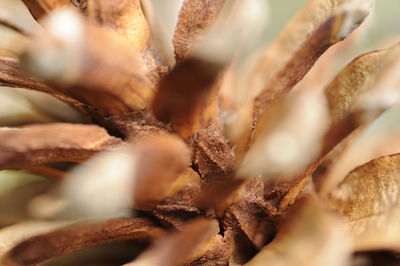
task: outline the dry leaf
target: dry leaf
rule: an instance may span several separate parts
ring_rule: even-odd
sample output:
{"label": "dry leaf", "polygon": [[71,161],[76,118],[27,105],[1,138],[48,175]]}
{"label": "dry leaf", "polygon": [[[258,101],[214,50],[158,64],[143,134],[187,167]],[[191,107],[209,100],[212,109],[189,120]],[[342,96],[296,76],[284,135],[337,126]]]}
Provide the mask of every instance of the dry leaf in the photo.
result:
{"label": "dry leaf", "polygon": [[35,165],[51,162],[77,162],[85,160],[97,152],[111,147],[121,143],[119,139],[109,136],[104,129],[94,125],[85,125],[61,123],[53,123],[55,124],[32,125],[19,128],[0,128],[0,139],[8,139],[0,144],[0,169],[12,169],[16,167]]}
{"label": "dry leaf", "polygon": [[2,257],[12,248],[19,243],[35,235],[46,233],[48,232],[67,225],[72,222],[59,221],[55,222],[45,222],[25,222],[16,224],[0,229],[0,257]]}
{"label": "dry leaf", "polygon": [[23,241],[11,249],[3,258],[4,265],[29,265],[36,264],[54,257],[71,253],[92,246],[104,243],[108,243],[117,241],[134,240],[149,241],[163,234],[163,230],[149,220],[144,218],[119,218],[114,220],[91,222],[81,222],[65,227],[53,231],[45,234],[34,236]]}
{"label": "dry leaf", "polygon": [[358,167],[348,174],[340,185],[330,193],[327,202],[329,206],[340,214],[345,218],[346,224],[351,231],[354,237],[355,245],[354,249],[358,251],[365,250],[399,249],[400,245],[399,238],[400,233],[398,212],[399,212],[398,188],[399,186],[400,156],[396,154],[378,158]]}

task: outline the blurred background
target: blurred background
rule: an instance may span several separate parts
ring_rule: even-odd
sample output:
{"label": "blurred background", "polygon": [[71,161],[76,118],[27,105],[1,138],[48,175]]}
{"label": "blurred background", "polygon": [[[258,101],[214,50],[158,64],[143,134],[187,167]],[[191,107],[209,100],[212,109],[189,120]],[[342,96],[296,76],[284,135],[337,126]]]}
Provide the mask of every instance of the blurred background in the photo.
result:
{"label": "blurred background", "polygon": [[[361,42],[357,43],[357,50],[362,50],[373,47],[383,41],[387,38],[397,36],[400,34],[400,1],[396,0],[376,0],[373,14],[369,18],[368,24],[370,23],[369,28]],[[280,31],[285,24],[296,12],[300,8],[308,1],[306,0],[269,0],[271,13],[270,14],[271,20],[269,31],[266,33],[268,40],[272,40]]]}
{"label": "blurred background", "polygon": [[[14,126],[32,123],[38,123],[55,121],[84,122],[81,116],[67,105],[49,96],[41,93],[12,88],[0,87],[0,126]],[[359,33],[358,39],[343,53],[334,68],[333,73],[337,73],[341,68],[359,54],[368,50],[379,48],[400,39],[400,0],[376,0],[374,11]],[[268,15],[270,19],[269,26],[263,37],[266,43],[271,42],[279,33],[286,23],[308,0],[270,0],[270,11]],[[0,0],[0,16],[10,17],[15,22],[26,27],[36,27],[36,23],[20,0]],[[0,171],[0,195],[19,185],[40,179],[38,176],[22,171]],[[159,8],[164,10],[162,20],[166,21],[166,31],[172,35],[178,12],[176,8],[184,0],[151,0],[158,4]],[[0,56],[14,56],[13,49],[18,46],[19,34],[10,29],[0,25]],[[381,117],[373,126],[378,127],[386,127],[400,125],[400,108],[394,108]],[[1,141],[8,141],[3,139]]]}

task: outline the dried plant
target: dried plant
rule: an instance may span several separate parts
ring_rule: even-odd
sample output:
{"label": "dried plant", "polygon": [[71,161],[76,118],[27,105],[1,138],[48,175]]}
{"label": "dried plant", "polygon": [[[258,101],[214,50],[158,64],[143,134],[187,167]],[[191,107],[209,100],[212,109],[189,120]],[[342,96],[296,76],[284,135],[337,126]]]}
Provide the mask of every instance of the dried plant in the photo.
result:
{"label": "dried plant", "polygon": [[[82,124],[60,121],[49,114],[50,122],[0,128],[0,170],[28,170],[48,179],[16,188],[0,197],[0,252],[2,265],[311,265],[394,265],[400,261],[396,255],[400,248],[399,186],[400,182],[398,129],[369,133],[369,125],[383,113],[397,104],[400,94],[400,44],[362,54],[349,64],[326,86],[336,56],[358,37],[351,33],[361,25],[373,8],[373,0],[310,0],[286,26],[274,42],[266,46],[260,37],[268,25],[267,0],[183,0],[173,37],[165,36],[157,2],[145,0],[23,0],[37,23],[23,23],[12,15],[12,10],[0,12],[0,23],[19,33],[18,45],[0,51],[0,86],[44,92],[68,104],[82,114]],[[349,41],[338,44],[350,35]]]}

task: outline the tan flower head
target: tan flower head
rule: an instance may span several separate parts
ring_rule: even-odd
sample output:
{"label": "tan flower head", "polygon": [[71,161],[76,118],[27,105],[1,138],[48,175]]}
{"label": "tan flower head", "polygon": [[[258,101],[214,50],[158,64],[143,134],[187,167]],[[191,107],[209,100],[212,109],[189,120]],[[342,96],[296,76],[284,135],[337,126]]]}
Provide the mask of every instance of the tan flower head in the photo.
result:
{"label": "tan flower head", "polygon": [[[17,99],[25,99],[29,120],[11,108],[5,121],[0,108],[0,175],[18,176],[14,170],[25,170],[43,178],[0,194],[0,265],[251,265],[326,265],[339,266],[383,264],[382,257],[400,263],[394,252],[400,251],[399,202],[399,143],[397,126],[371,127],[380,115],[397,105],[400,98],[400,44],[396,43],[361,54],[335,75],[341,56],[351,51],[366,29],[364,22],[374,8],[373,0],[311,0],[289,21],[275,40],[267,45],[264,36],[274,22],[274,9],[267,0],[167,0],[25,0],[15,2],[4,0],[0,2],[0,23],[6,32],[0,44],[0,86],[17,103]],[[30,12],[30,17],[17,19],[18,8]]]}

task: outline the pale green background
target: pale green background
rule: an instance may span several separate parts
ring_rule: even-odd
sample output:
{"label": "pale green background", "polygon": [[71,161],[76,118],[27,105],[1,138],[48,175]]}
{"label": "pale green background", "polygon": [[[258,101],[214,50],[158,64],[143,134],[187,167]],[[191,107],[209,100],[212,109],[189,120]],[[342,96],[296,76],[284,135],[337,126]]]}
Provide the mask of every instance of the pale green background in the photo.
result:
{"label": "pale green background", "polygon": [[[370,30],[367,34],[366,39],[360,44],[360,48],[363,47],[367,48],[377,44],[389,36],[400,35],[400,0],[375,0],[374,12],[372,14],[372,19],[373,19]],[[276,36],[286,23],[295,13],[299,9],[308,1],[305,0],[270,0],[271,12],[270,13],[272,25],[269,32],[267,33],[266,38],[271,40],[275,36]]]}

